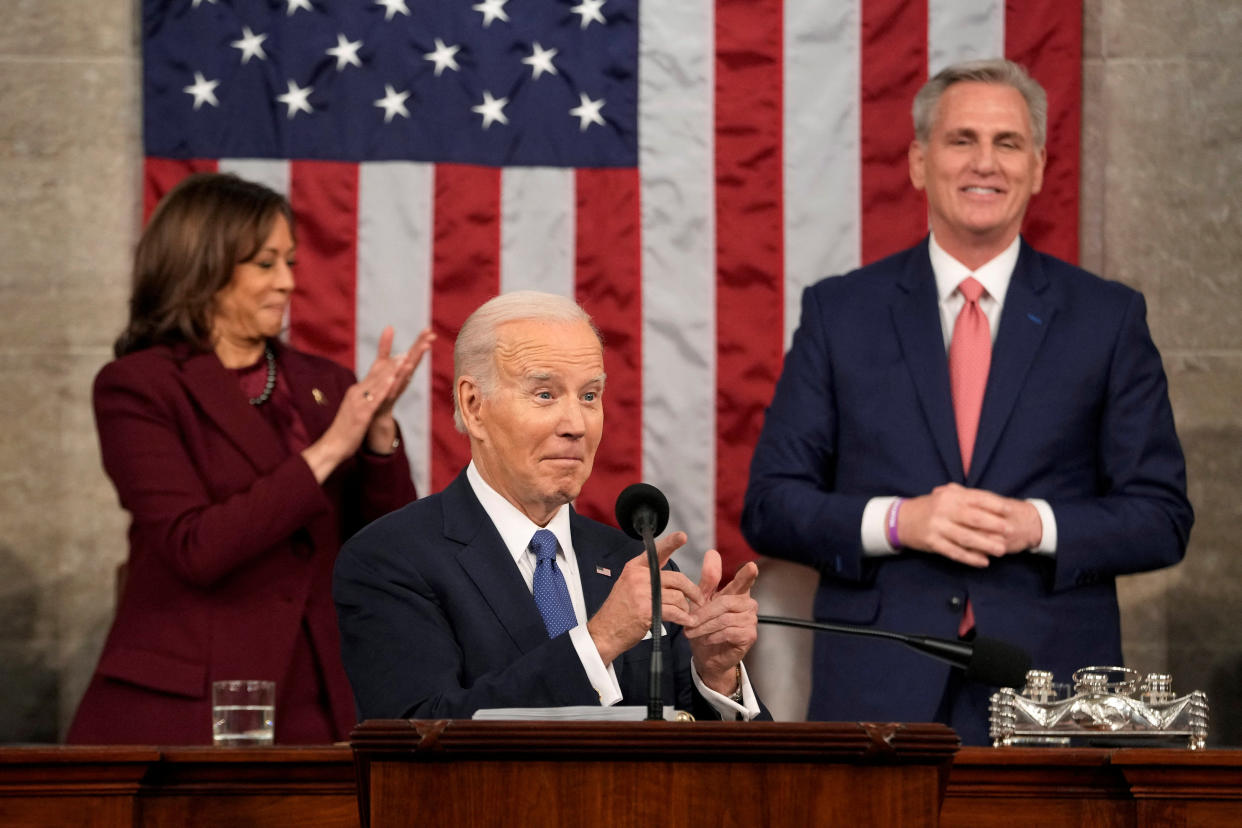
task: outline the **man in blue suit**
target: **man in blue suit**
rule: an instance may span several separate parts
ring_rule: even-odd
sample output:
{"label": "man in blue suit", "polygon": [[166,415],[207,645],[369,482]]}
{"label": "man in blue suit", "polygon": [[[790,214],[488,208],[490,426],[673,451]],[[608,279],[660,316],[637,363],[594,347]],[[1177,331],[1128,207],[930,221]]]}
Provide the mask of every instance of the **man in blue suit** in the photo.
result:
{"label": "man in blue suit", "polygon": [[[1062,682],[1081,666],[1122,664],[1115,576],[1173,565],[1183,557],[1193,517],[1162,364],[1146,325],[1142,294],[1034,250],[1018,235],[1028,202],[1041,188],[1045,160],[1046,96],[1017,64],[994,59],[950,66],[928,82],[914,101],[915,138],[909,150],[910,180],[926,194],[931,234],[923,243],[849,274],[822,281],[805,290],[802,315],[753,458],[742,523],[745,535],[759,553],[812,565],[822,573],[813,611],[819,619],[943,637],[985,635],[1019,644]],[[810,719],[943,721],[955,727],[967,744],[987,743],[989,687],[966,683],[945,665],[893,644],[821,634],[815,642]]]}
{"label": "man in blue suit", "polygon": [[[604,361],[601,341],[587,314],[571,300],[548,294],[520,292],[498,296],[477,309],[462,327],[455,346],[455,419],[470,440],[472,461],[447,488],[376,521],[345,544],[333,580],[346,668],[361,719],[469,717],[480,708],[647,703],[651,608],[650,575],[642,546],[617,530],[578,515],[570,505],[589,476],[603,426]],[[757,605],[749,594],[758,569],[750,563],[720,590],[721,562],[716,551],[707,551],[698,585],[670,565],[662,573],[664,701],[703,719],[749,719],[764,714],[740,662],[756,639]],[[662,564],[687,538],[676,532],[658,544]]]}

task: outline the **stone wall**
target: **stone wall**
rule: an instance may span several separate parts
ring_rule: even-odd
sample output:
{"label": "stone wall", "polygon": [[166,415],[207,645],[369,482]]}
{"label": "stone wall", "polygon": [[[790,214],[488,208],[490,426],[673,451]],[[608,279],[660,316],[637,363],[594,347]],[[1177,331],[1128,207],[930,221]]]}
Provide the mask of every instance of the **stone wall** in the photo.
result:
{"label": "stone wall", "polygon": [[[123,321],[130,255],[140,221],[139,3],[134,0],[5,0],[6,24],[0,36],[0,322],[0,556],[0,741],[55,741],[63,732],[88,679],[112,613],[114,574],[125,553],[125,518],[100,467],[90,405],[90,384]],[[1207,689],[1212,700],[1217,743],[1242,745],[1242,640],[1233,624],[1242,603],[1242,559],[1231,555],[1232,521],[1242,509],[1242,327],[1235,320],[1242,304],[1236,261],[1242,260],[1242,71],[1242,6],[1231,0],[1085,0],[1082,222],[1082,264],[1145,291],[1153,333],[1165,359],[1198,518],[1187,562],[1171,571],[1123,579],[1126,658],[1140,670],[1170,669],[1182,689]],[[801,715],[796,680],[764,691],[783,718]],[[762,580],[768,591],[783,578],[773,569]]]}

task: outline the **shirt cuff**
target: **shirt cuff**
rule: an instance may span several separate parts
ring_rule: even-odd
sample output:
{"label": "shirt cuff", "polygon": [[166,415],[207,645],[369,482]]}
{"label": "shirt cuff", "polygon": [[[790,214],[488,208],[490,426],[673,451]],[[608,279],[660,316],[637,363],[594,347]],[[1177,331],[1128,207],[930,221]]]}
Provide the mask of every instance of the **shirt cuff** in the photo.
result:
{"label": "shirt cuff", "polygon": [[898,497],[875,497],[869,500],[864,509],[861,525],[861,542],[864,555],[870,557],[877,557],[897,554],[899,550],[892,546],[888,540],[886,521],[889,508]]}
{"label": "shirt cuff", "polygon": [[612,665],[605,665],[585,625],[579,624],[568,632],[589,681],[598,694],[600,706],[611,706],[620,702],[623,697]]}
{"label": "shirt cuff", "polygon": [[1027,499],[1027,502],[1035,507],[1039,515],[1042,525],[1042,534],[1040,542],[1030,550],[1036,553],[1055,557],[1057,546],[1057,527],[1053,510],[1047,501],[1042,499]]}
{"label": "shirt cuff", "polygon": [[744,664],[740,665],[742,673],[742,703],[738,704],[730,698],[715,691],[704,684],[692,660],[691,667],[691,675],[695,686],[707,702],[726,720],[737,720],[750,721],[759,715],[760,710]]}

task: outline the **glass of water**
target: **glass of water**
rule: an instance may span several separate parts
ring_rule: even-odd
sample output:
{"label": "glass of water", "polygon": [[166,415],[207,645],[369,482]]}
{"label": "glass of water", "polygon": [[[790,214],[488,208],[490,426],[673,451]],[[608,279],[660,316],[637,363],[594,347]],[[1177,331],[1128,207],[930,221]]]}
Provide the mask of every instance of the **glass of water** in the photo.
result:
{"label": "glass of water", "polygon": [[217,746],[257,746],[272,745],[274,738],[275,700],[275,682],[260,680],[226,680],[212,682],[213,744]]}

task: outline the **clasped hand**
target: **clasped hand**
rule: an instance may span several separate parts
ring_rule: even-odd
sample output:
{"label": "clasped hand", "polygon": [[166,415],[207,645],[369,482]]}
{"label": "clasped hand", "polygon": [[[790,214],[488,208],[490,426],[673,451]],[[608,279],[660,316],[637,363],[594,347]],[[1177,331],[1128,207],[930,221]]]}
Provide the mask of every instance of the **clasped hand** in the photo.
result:
{"label": "clasped hand", "polygon": [[[735,668],[756,641],[758,605],[749,593],[759,573],[753,561],[742,567],[728,585],[718,589],[722,573],[721,558],[716,550],[708,550],[704,557],[701,577],[697,585],[680,572],[661,570],[661,612],[663,620],[680,625],[689,642],[695,666],[703,683],[724,695],[732,694],[736,686]],[[588,622],[587,628],[605,664],[610,662],[643,639],[651,625],[651,588],[647,557],[644,552],[628,561],[601,608]],[[675,532],[657,542],[657,557],[661,568],[687,540],[685,533]]]}
{"label": "clasped hand", "polygon": [[898,514],[898,534],[902,546],[934,553],[970,566],[981,568],[988,566],[990,558],[1027,550],[1038,545],[1042,538],[1042,523],[1035,507],[1026,501],[1001,496],[986,490],[967,488],[954,482],[934,488],[930,494],[904,501]]}

